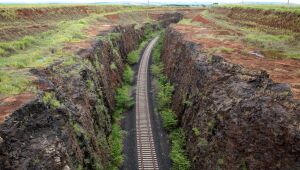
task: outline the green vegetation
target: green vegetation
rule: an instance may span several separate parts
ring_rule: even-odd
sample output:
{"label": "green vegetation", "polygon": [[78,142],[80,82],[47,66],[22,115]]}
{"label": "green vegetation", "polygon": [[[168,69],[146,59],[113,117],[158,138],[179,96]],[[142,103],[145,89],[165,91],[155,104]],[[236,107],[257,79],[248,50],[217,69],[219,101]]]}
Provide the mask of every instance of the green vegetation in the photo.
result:
{"label": "green vegetation", "polygon": [[190,162],[187,157],[186,153],[184,149],[186,138],[182,128],[178,127],[178,121],[176,116],[171,109],[171,103],[172,95],[174,88],[168,81],[166,77],[163,74],[163,65],[160,60],[160,57],[163,39],[163,32],[160,38],[153,50],[153,64],[151,67],[152,73],[155,79],[157,87],[157,93],[156,97],[157,109],[161,116],[163,121],[163,125],[169,134],[169,137],[171,141],[171,148],[170,157],[173,163],[173,170],[188,170],[191,166]]}
{"label": "green vegetation", "polygon": [[50,93],[46,92],[43,97],[43,102],[48,105],[55,109],[60,107],[61,105],[60,103],[56,98],[54,93]]}
{"label": "green vegetation", "polygon": [[[94,13],[90,14],[83,18],[75,20],[70,19],[64,20],[52,21],[52,23],[55,27],[44,32],[33,35],[23,37],[17,40],[3,42],[2,40],[0,43],[0,64],[1,78],[0,93],[1,97],[31,91],[33,86],[30,80],[30,73],[27,71],[31,68],[43,68],[48,66],[54,62],[60,60],[64,60],[63,64],[69,65],[70,64],[75,63],[75,56],[63,49],[65,44],[65,43],[78,42],[87,37],[83,30],[89,26],[100,20],[105,19],[104,15],[123,13],[144,10],[148,7],[132,6],[106,6],[104,7],[100,5],[88,5],[88,7],[93,9]],[[26,24],[28,22],[16,20],[14,20],[16,14],[16,10],[21,6],[17,5],[1,5],[4,9],[0,15],[4,17],[12,19],[12,22],[19,24],[23,22]],[[27,5],[26,7],[22,6],[22,8],[32,8],[32,10],[37,10],[34,8],[47,7],[42,5]],[[112,33],[107,35],[111,38],[118,37],[118,33]],[[57,8],[65,5],[50,5],[49,9],[53,7]],[[8,22],[1,21],[0,26],[7,26]],[[112,64],[110,68],[114,69],[116,65]]]}
{"label": "green vegetation", "polygon": [[123,85],[117,89],[115,100],[116,98],[116,103],[115,110],[113,116],[113,120],[112,131],[110,136],[111,150],[111,155],[113,159],[110,169],[117,170],[122,164],[124,160],[122,153],[123,146],[122,141],[122,130],[120,126],[120,121],[122,118],[121,114],[131,109],[134,105],[134,100],[132,96],[131,95],[131,85],[134,74],[134,72],[129,65],[126,64],[125,67],[123,74]]}
{"label": "green vegetation", "polygon": [[111,155],[113,159],[112,164],[110,169],[117,170],[122,164],[124,160],[122,153],[123,146],[122,141],[122,130],[119,124],[116,123],[112,125],[112,131],[110,136],[111,150]]}
{"label": "green vegetation", "polygon": [[117,89],[116,102],[116,107],[118,111],[122,112],[127,110],[131,108],[134,104],[133,98],[130,95],[130,86],[128,85],[123,85],[123,86]]}
{"label": "green vegetation", "polygon": [[125,68],[123,74],[123,80],[125,84],[130,84],[132,81],[134,74],[134,72],[129,65],[125,65]]}
{"label": "green vegetation", "polygon": [[170,134],[171,144],[171,151],[170,155],[172,162],[173,160],[173,165],[172,169],[177,170],[189,170],[191,166],[191,164],[189,160],[188,160],[184,149],[182,148],[187,144],[185,143],[186,139],[183,130],[180,128],[176,128],[178,129],[174,129]]}
{"label": "green vegetation", "polygon": [[34,38],[35,37],[30,36],[26,36],[21,39],[16,41],[8,42],[1,42],[0,45],[0,57],[4,57],[9,55],[19,50],[23,50],[30,46],[31,45],[35,42],[36,42]]}
{"label": "green vegetation", "polygon": [[[268,27],[261,26],[256,24],[255,27],[248,27],[249,23],[245,21],[244,25],[242,24],[232,24],[232,21],[224,15],[217,14],[206,11],[200,13],[206,18],[221,26],[239,33],[237,36],[237,34],[217,35],[219,36],[201,34],[197,35],[199,37],[217,39],[221,41],[227,40],[232,41],[242,42],[250,45],[251,46],[255,46],[262,49],[262,53],[269,58],[300,58],[300,44],[298,41],[299,34],[297,33],[286,30],[275,29],[271,29]],[[210,52],[221,52],[230,53],[233,49],[226,47],[218,47],[210,49]]]}
{"label": "green vegetation", "polygon": [[163,125],[166,130],[168,131],[172,131],[172,129],[174,129],[177,125],[177,119],[175,115],[172,110],[168,109],[165,109],[161,111],[160,112],[163,122]]}
{"label": "green vegetation", "polygon": [[140,55],[143,49],[147,42],[148,41],[143,41],[139,46],[139,48],[138,49],[133,51],[128,54],[127,61],[130,65],[132,65],[137,63],[140,57]]}
{"label": "green vegetation", "polygon": [[7,70],[1,71],[0,69],[0,97],[4,97],[6,96],[19,94],[26,90],[28,91],[32,91],[35,89],[33,88],[28,89],[28,86],[31,82],[29,78],[23,73],[12,71]]}
{"label": "green vegetation", "polygon": [[197,135],[197,137],[200,136],[200,130],[197,128],[195,127],[192,129],[196,137]]}
{"label": "green vegetation", "polygon": [[121,87],[117,89],[116,100],[116,107],[113,116],[113,120],[112,131],[110,136],[111,150],[111,155],[113,159],[110,169],[120,169],[118,168],[122,165],[124,158],[123,160],[122,150],[123,146],[122,141],[122,130],[120,126],[120,121],[122,117],[121,114],[126,111],[133,107],[134,103],[133,97],[131,97],[130,89],[130,85],[129,83],[124,81],[124,83]]}
{"label": "green vegetation", "polygon": [[115,63],[113,61],[110,65],[110,69],[114,70],[118,68],[117,67]]}

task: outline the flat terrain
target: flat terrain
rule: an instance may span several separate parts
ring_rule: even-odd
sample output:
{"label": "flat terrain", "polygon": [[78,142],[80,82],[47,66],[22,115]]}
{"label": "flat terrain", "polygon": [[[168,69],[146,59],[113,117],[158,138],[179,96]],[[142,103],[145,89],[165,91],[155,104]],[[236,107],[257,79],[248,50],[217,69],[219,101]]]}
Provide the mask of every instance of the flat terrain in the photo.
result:
{"label": "flat terrain", "polygon": [[[274,23],[279,22],[273,19],[274,12],[267,11],[258,12],[258,16],[252,16],[257,18],[261,15],[269,16],[269,18],[265,17],[266,22],[260,22],[256,19],[246,20],[247,16],[241,9],[229,8],[214,8],[210,10],[205,10],[200,12],[186,13],[185,18],[179,24],[172,26],[183,34],[185,39],[190,41],[197,42],[206,53],[213,55],[218,55],[222,56],[233,63],[240,64],[248,68],[267,71],[275,82],[282,83],[287,83],[291,86],[293,93],[296,98],[300,98],[300,51],[299,32],[291,30],[296,26],[292,25],[288,28],[281,28],[279,24],[267,25],[267,19]],[[261,10],[253,7],[251,10]],[[251,15],[252,15],[251,11],[247,11]],[[283,12],[283,17],[286,16]]]}

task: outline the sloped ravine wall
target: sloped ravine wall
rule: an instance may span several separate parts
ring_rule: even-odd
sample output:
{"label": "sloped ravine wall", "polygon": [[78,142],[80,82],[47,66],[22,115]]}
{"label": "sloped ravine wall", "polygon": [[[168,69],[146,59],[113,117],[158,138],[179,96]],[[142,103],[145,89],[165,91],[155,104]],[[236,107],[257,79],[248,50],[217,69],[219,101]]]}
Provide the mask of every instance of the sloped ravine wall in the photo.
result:
{"label": "sloped ravine wall", "polygon": [[159,28],[158,24],[167,22],[174,19],[173,17],[164,17],[160,23],[152,24],[148,24],[136,30],[134,25],[123,27],[116,27],[113,32],[101,37],[93,43],[92,48],[83,50],[79,52],[79,57],[74,61],[66,62],[58,61],[47,68],[42,70],[32,70],[32,73],[38,77],[39,88],[43,91],[37,95],[35,100],[16,111],[4,123],[0,125],[0,169],[93,169],[109,169],[111,165],[110,135],[112,123],[112,115],[115,105],[115,92],[122,82],[122,76],[126,60],[127,54],[131,51],[136,48],[145,35],[146,30],[155,30]]}
{"label": "sloped ravine wall", "polygon": [[192,169],[226,169],[230,170],[239,169],[300,169],[300,102],[293,99],[289,86],[286,84],[273,83],[266,72],[249,70],[239,65],[231,64],[219,56],[207,56],[201,49],[201,45],[184,40],[182,35],[170,27],[166,32],[162,55],[162,60],[165,66],[165,73],[175,88],[172,101],[172,106],[179,120],[179,126],[182,126],[187,137],[186,149],[188,153],[189,158],[192,162]]}

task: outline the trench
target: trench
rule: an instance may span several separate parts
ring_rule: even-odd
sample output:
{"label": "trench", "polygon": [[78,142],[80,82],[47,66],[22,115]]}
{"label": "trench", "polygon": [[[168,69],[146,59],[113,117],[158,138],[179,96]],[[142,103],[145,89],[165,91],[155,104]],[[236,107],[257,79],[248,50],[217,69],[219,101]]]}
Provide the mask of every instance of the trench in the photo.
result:
{"label": "trench", "polygon": [[[151,64],[151,52],[154,45],[158,37],[152,39],[148,45],[146,45],[142,53],[138,65],[138,67],[134,69],[137,71],[136,77],[134,84],[137,84],[135,92],[133,95],[135,96],[136,104],[135,108],[125,115],[124,121],[122,123],[122,127],[127,131],[126,136],[124,140],[124,154],[125,160],[122,169],[171,169],[171,163],[169,157],[169,146],[166,134],[162,126],[160,117],[159,117],[158,113],[154,111],[154,95],[151,83],[152,82],[150,68]],[[147,127],[146,129],[142,127]]]}

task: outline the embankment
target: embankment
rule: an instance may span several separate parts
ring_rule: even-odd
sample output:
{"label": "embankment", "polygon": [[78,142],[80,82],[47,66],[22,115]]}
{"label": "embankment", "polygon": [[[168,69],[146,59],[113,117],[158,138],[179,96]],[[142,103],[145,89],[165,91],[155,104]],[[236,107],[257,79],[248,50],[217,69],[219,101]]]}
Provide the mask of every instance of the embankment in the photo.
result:
{"label": "embankment", "polygon": [[[146,35],[145,34],[159,28],[159,25],[175,18],[164,17],[159,24],[148,24],[142,27],[136,29],[134,25],[123,27],[116,27],[113,32],[101,37],[93,43],[92,48],[79,51],[78,58],[66,62],[62,61],[58,61],[47,68],[42,70],[33,69],[31,72],[39,78],[37,82],[41,91],[36,97],[36,99],[13,113],[0,127],[0,167],[4,169],[97,169],[112,169],[112,165],[111,130],[113,121],[112,116],[115,105],[115,100],[116,90],[122,83],[122,78],[124,67],[126,63],[127,54],[134,49]],[[180,17],[175,21],[179,20],[181,15],[173,14]]]}
{"label": "embankment", "polygon": [[189,158],[192,162],[192,169],[300,169],[300,131],[299,127],[300,119],[300,102],[294,99],[288,85],[275,83],[271,80],[266,72],[262,71],[253,71],[238,65],[230,63],[218,56],[209,56],[201,50],[201,44],[185,41],[182,34],[181,34],[171,27],[167,29],[162,52],[162,58],[165,68],[164,72],[174,86],[175,90],[172,98],[172,109],[176,114],[179,121],[179,125],[184,129],[187,139],[186,148]]}

